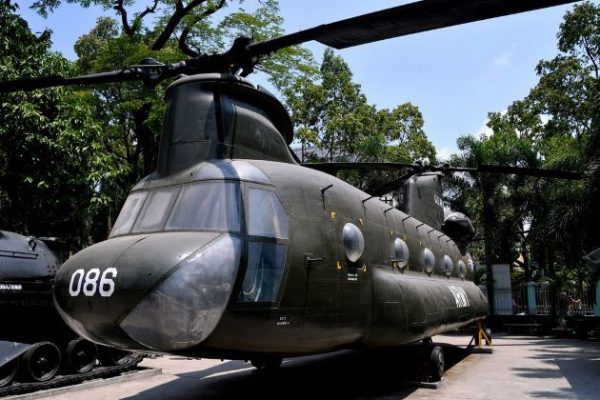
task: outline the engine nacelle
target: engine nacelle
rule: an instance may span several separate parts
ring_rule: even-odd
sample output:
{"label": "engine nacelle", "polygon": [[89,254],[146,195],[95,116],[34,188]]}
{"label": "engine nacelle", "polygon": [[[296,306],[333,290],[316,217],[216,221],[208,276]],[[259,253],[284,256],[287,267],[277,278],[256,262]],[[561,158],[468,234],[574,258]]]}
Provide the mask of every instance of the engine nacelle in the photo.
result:
{"label": "engine nacelle", "polygon": [[466,244],[472,241],[475,236],[475,229],[470,219],[465,214],[458,212],[451,212],[444,220],[442,231],[456,242],[460,244]]}

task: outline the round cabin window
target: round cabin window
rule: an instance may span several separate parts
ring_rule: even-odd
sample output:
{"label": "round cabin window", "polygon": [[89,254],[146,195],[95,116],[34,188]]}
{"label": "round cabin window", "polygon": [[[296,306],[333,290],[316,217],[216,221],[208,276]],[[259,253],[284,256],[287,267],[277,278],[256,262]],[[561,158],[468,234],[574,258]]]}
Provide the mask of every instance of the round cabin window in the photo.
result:
{"label": "round cabin window", "polygon": [[421,255],[421,261],[425,268],[426,272],[430,274],[433,272],[435,263],[435,256],[431,250],[427,248],[424,248]]}
{"label": "round cabin window", "polygon": [[351,223],[345,223],[343,230],[343,243],[348,260],[352,262],[357,262],[363,254],[365,244],[363,236],[359,228],[355,225]]}
{"label": "round cabin window", "polygon": [[454,267],[454,263],[452,259],[448,255],[444,255],[443,260],[443,268],[447,276],[450,276]]}
{"label": "round cabin window", "polygon": [[397,237],[394,241],[393,251],[392,258],[392,266],[396,266],[401,269],[405,267],[408,261],[409,257],[409,249],[405,241]]}

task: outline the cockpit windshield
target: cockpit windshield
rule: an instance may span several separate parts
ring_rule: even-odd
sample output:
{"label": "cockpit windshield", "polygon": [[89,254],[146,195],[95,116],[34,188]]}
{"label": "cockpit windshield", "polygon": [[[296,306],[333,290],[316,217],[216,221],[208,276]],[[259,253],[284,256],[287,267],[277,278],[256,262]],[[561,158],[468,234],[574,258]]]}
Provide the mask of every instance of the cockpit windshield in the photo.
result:
{"label": "cockpit windshield", "polygon": [[111,233],[111,237],[129,234],[151,232],[164,230],[168,231],[183,230],[212,230],[232,232],[240,232],[241,206],[241,198],[239,182],[212,181],[160,188],[146,191],[133,192],[128,198],[119,216]]}
{"label": "cockpit windshield", "polygon": [[184,186],[171,216],[166,225],[166,230],[180,230],[201,229],[240,232],[240,191],[239,184],[222,182],[209,182]]}

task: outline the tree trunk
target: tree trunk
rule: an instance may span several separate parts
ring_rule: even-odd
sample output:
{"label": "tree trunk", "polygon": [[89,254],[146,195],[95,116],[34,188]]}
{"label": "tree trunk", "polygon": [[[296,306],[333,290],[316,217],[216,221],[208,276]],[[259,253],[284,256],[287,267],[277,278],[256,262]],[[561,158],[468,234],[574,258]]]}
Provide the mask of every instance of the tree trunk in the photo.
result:
{"label": "tree trunk", "polygon": [[157,156],[158,151],[157,146],[157,139],[152,130],[147,126],[146,121],[149,117],[151,106],[148,102],[139,109],[134,111],[134,124],[135,134],[138,142],[139,152],[142,156],[142,168],[141,175],[135,179],[138,179],[151,173],[156,170]]}
{"label": "tree trunk", "polygon": [[494,220],[494,213],[490,198],[491,186],[486,176],[482,176],[481,181],[481,185],[483,201],[483,216],[484,238],[484,247],[486,270],[487,278],[486,282],[489,307],[489,316],[494,317],[494,282],[492,266],[493,261],[492,256],[492,250],[493,236],[491,226]]}

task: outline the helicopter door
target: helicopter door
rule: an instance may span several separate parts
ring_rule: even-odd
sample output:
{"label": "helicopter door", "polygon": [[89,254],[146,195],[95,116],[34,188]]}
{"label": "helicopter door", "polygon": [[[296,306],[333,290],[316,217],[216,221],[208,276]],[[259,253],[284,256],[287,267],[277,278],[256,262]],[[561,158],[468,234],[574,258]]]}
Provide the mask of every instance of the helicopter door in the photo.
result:
{"label": "helicopter door", "polygon": [[314,343],[320,340],[328,340],[337,336],[336,328],[337,324],[336,311],[337,313],[338,272],[336,266],[336,250],[332,240],[334,233],[333,223],[329,218],[321,219],[313,218],[305,222],[312,227],[306,230],[304,241],[305,285],[305,315],[306,321],[303,338]]}
{"label": "helicopter door", "polygon": [[364,224],[361,213],[356,212],[357,218],[352,218],[344,215],[336,217],[335,230],[338,253],[338,278],[339,282],[338,293],[338,323],[340,327],[340,336],[355,338],[361,336],[368,324],[370,287],[366,253],[366,246],[374,246],[372,242],[367,242],[367,228]]}
{"label": "helicopter door", "polygon": [[368,264],[374,260],[367,255],[373,255],[373,250],[379,246],[380,239],[373,235],[374,225],[369,225],[361,199],[355,190],[333,190],[334,201],[332,205],[335,211],[334,226],[334,238],[337,254],[338,290],[337,301],[338,335],[346,340],[355,340],[363,335],[368,325],[370,312],[370,290],[371,286],[369,269],[373,266]]}
{"label": "helicopter door", "polygon": [[311,181],[306,181],[301,184],[304,195],[303,214],[300,220],[302,225],[301,229],[296,229],[295,243],[301,243],[304,260],[305,280],[305,292],[304,305],[305,321],[302,339],[311,346],[317,345],[322,346],[335,345],[337,340],[338,271],[337,264],[338,257],[337,253],[335,227],[335,213],[332,213],[333,205],[332,194],[334,189],[325,182],[318,184]]}

